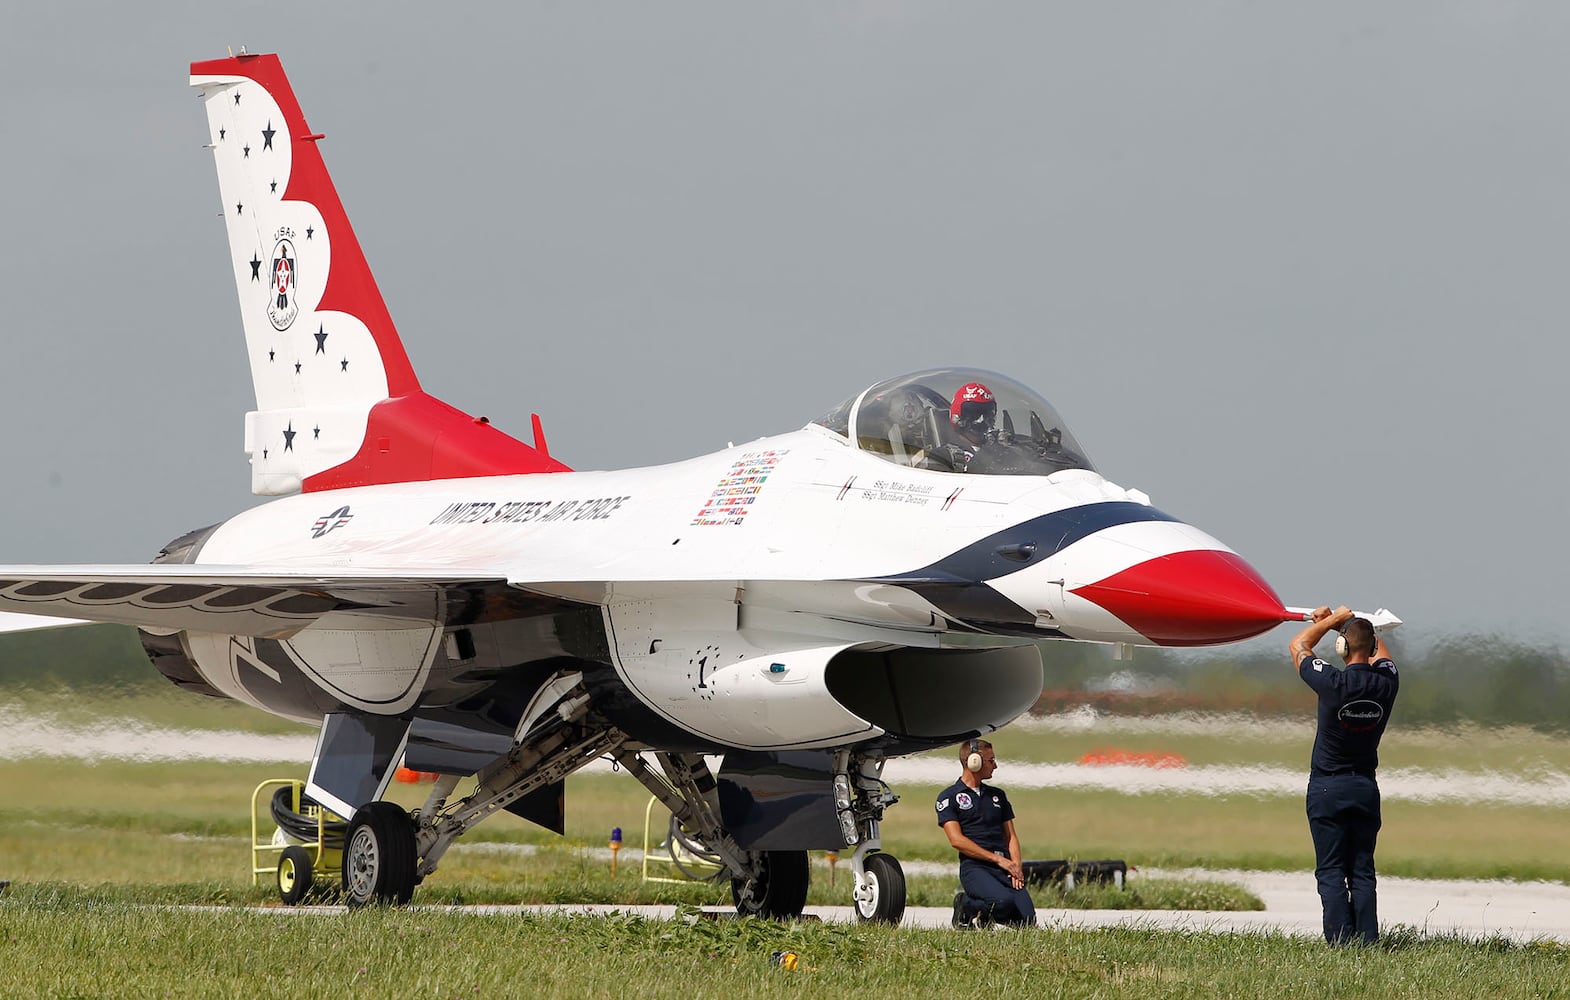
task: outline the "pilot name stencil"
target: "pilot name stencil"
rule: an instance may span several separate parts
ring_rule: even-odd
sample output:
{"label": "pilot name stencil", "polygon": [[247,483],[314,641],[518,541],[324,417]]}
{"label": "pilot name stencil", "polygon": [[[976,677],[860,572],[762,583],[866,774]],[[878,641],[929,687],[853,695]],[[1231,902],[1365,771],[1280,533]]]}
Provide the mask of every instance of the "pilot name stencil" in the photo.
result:
{"label": "pilot name stencil", "polygon": [[881,502],[901,502],[926,506],[932,498],[935,487],[929,484],[923,484],[876,480],[869,487],[858,491],[862,499]]}

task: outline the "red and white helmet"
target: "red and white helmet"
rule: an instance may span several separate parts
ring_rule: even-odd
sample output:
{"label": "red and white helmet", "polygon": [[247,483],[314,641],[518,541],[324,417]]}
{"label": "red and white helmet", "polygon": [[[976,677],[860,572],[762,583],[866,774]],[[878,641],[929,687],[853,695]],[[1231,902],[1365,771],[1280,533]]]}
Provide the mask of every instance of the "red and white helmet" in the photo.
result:
{"label": "red and white helmet", "polygon": [[960,388],[953,397],[950,409],[951,423],[962,430],[985,431],[993,425],[996,416],[997,406],[994,396],[984,384],[972,381]]}

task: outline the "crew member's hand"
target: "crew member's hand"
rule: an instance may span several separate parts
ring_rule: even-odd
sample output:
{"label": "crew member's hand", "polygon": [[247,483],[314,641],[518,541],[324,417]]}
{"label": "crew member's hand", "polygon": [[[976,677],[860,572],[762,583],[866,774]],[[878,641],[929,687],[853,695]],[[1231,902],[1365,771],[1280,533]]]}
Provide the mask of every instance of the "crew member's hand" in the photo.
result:
{"label": "crew member's hand", "polygon": [[1310,613],[1310,620],[1314,622],[1318,622],[1327,618],[1332,614],[1331,609],[1327,606],[1320,606]]}
{"label": "crew member's hand", "polygon": [[1009,858],[999,854],[997,859],[999,865],[1010,877],[1012,887],[1017,889],[1024,887],[1024,880],[1021,862],[1015,859]]}

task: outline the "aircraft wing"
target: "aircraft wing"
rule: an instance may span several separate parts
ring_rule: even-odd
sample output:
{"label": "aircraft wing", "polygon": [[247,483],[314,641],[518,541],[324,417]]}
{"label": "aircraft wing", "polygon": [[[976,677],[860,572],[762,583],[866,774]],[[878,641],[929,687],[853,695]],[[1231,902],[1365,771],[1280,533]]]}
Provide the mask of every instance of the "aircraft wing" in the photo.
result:
{"label": "aircraft wing", "polygon": [[71,619],[29,614],[19,614],[0,612],[0,634],[75,626],[89,623],[79,619]]}
{"label": "aircraft wing", "polygon": [[[269,638],[284,638],[328,617],[361,628],[407,628],[411,623],[434,624],[516,617],[528,612],[517,604],[532,598],[507,586],[506,575],[483,569],[455,568],[416,572],[338,567],[289,568],[184,564],[60,565],[0,565],[0,631],[95,622],[130,624],[163,634],[183,630]],[[37,625],[11,624],[24,617],[35,618]]]}

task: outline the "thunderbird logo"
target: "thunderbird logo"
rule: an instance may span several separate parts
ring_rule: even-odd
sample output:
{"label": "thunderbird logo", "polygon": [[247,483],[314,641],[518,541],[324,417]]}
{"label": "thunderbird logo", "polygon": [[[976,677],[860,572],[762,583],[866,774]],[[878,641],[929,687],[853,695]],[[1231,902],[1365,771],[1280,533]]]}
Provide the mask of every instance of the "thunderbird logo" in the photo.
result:
{"label": "thunderbird logo", "polygon": [[270,290],[267,312],[270,321],[276,330],[283,331],[291,325],[298,313],[295,291],[297,256],[291,240],[283,238],[278,240],[271,257],[272,286]]}
{"label": "thunderbird logo", "polygon": [[320,518],[315,522],[312,535],[313,538],[319,538],[336,529],[347,525],[353,517],[348,506],[343,506],[331,513]]}

